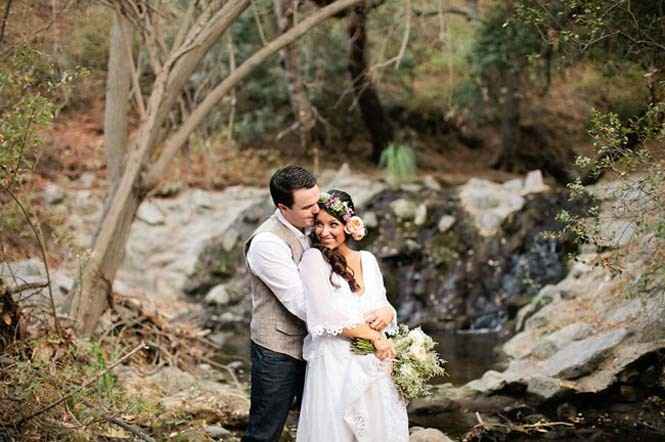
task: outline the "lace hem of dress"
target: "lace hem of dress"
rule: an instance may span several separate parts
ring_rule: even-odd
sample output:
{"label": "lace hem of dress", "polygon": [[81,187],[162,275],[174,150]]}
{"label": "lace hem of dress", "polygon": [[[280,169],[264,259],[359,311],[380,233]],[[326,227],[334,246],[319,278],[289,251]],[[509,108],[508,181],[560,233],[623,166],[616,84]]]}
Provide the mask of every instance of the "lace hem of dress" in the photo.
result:
{"label": "lace hem of dress", "polygon": [[[404,436],[408,437],[408,422],[404,403],[399,396],[392,382],[391,376],[385,372],[385,365],[377,362],[371,369],[364,372],[365,376],[357,376],[351,381],[353,394],[348,397],[344,414],[344,418],[358,442],[374,442],[376,434],[382,434],[381,440],[385,442],[405,442]],[[382,429],[370,428],[370,418],[367,407],[362,404],[362,398],[373,385],[378,383],[383,385],[377,386],[385,415],[384,423],[388,426]],[[380,433],[374,434],[378,429]]]}
{"label": "lace hem of dress", "polygon": [[339,335],[344,331],[342,330],[349,328],[354,328],[363,325],[365,321],[359,320],[353,320],[343,323],[345,324],[334,324],[318,325],[310,327],[309,331],[312,336],[321,336],[325,334],[329,334],[334,336]]}

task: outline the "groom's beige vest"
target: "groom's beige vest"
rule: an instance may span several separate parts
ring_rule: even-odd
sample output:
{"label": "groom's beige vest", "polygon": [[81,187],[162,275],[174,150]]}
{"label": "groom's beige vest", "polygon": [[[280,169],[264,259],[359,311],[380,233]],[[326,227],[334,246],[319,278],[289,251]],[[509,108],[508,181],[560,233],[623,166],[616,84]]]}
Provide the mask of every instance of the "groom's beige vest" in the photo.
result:
{"label": "groom's beige vest", "polygon": [[[251,272],[248,265],[252,303],[252,315],[250,325],[250,336],[252,341],[261,346],[276,352],[282,353],[298,359],[302,359],[302,349],[304,337],[307,333],[305,323],[287,310],[263,281]],[[294,233],[278,220],[277,216],[273,215],[254,231],[245,244],[244,252],[245,258],[253,237],[262,232],[269,232],[274,234],[285,242],[290,248],[293,261],[298,265],[304,251],[303,247]]]}

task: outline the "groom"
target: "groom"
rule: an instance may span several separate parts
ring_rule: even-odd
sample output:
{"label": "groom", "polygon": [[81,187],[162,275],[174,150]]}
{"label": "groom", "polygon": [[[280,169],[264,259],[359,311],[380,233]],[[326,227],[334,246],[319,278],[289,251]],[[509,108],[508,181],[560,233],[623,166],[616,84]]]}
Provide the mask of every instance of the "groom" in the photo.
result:
{"label": "groom", "polygon": [[275,172],[270,181],[270,191],[276,210],[249,238],[245,245],[245,255],[249,270],[252,301],[252,317],[250,325],[251,351],[251,402],[249,424],[242,442],[267,441],[278,441],[290,408],[296,398],[301,396],[304,383],[305,363],[302,359],[302,344],[306,334],[304,304],[304,290],[298,270],[298,264],[303,253],[309,246],[309,233],[319,210],[318,203],[320,192],[316,179],[309,171],[297,166],[287,166]]}

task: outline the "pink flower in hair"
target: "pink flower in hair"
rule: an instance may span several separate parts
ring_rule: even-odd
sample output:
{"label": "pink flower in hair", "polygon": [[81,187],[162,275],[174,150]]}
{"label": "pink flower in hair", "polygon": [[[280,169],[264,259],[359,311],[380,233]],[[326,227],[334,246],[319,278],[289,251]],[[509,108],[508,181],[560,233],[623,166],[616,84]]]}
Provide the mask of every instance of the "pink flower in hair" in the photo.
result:
{"label": "pink flower in hair", "polygon": [[356,216],[351,216],[353,217],[349,218],[345,225],[344,230],[346,233],[351,235],[354,240],[358,241],[362,239],[366,235],[366,231],[364,223],[360,217]]}

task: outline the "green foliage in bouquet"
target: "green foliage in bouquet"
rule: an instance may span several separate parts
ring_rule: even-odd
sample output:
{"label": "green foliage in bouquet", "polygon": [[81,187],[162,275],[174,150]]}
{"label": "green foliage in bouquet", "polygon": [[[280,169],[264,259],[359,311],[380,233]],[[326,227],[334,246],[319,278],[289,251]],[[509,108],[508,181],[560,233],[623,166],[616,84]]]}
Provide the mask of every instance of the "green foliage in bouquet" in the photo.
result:
{"label": "green foliage in bouquet", "polygon": [[[445,361],[441,359],[434,349],[436,344],[433,339],[422,331],[420,327],[411,330],[403,324],[398,327],[398,332],[389,337],[395,347],[396,357],[394,361],[392,374],[397,390],[406,402],[427,395],[429,391],[428,381],[436,376],[442,376],[446,374],[444,367]],[[355,354],[364,355],[373,353],[375,349],[372,343],[365,339],[354,339],[352,343],[352,350]]]}

